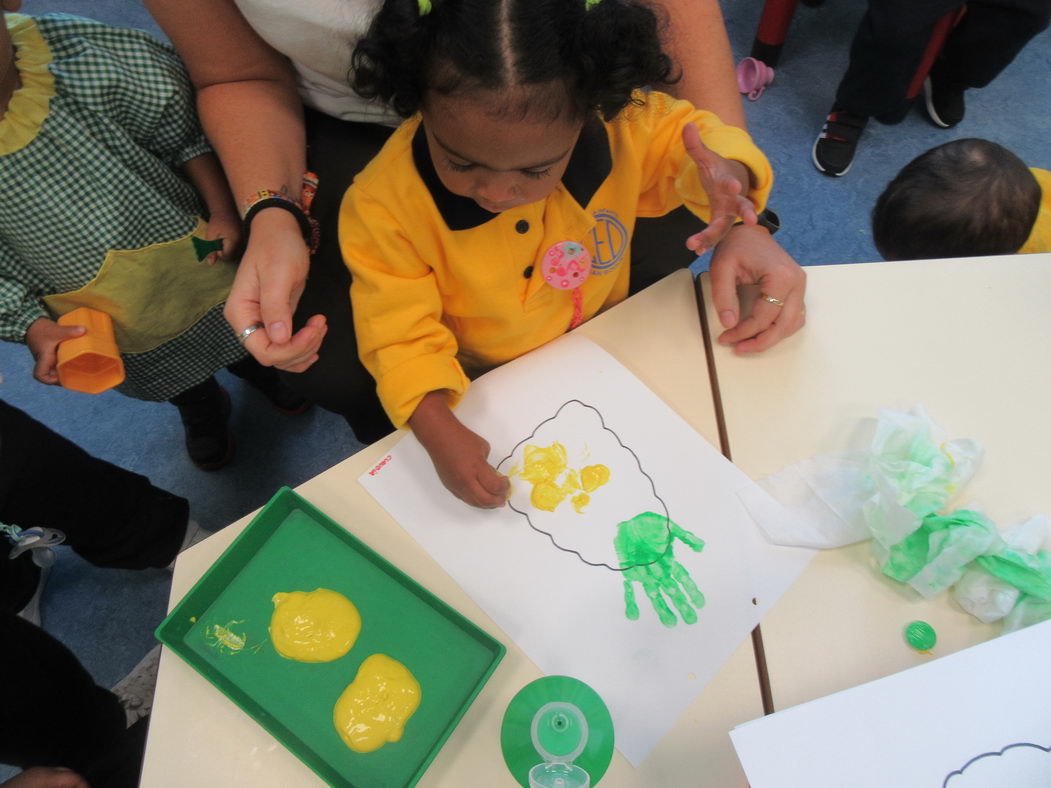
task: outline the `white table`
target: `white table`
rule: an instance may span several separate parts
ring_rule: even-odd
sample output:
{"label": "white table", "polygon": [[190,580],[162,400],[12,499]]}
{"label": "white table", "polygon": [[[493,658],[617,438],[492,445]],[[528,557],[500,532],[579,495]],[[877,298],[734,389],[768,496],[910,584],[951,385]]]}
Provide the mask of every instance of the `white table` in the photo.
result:
{"label": "white table", "polygon": [[[505,657],[419,784],[423,786],[516,786],[503,762],[499,741],[500,724],[507,705],[521,687],[541,675],[531,661],[359,485],[356,478],[386,454],[399,436],[394,434],[296,488],[298,492],[372,548],[508,646]],[[142,786],[287,788],[322,784],[318,777],[172,652],[163,650],[142,779]],[[577,329],[609,351],[706,438],[718,447],[718,432],[692,279],[683,270]],[[745,641],[637,771],[617,752],[602,786],[634,786],[742,788],[746,782],[726,733],[736,725],[763,714],[751,641]],[[170,605],[178,601],[250,521],[250,514],[179,556],[173,580]]]}
{"label": "white table", "polygon": [[[1051,514],[1049,401],[1051,397],[1051,254],[968,259],[817,267],[808,268],[806,329],[758,357],[736,357],[728,348],[716,347],[713,355],[732,458],[745,473],[756,479],[810,456],[844,449],[861,420],[877,417],[880,407],[906,410],[918,401],[953,437],[975,438],[986,447],[983,464],[956,505],[977,502],[1001,528],[1041,512]],[[821,553],[761,623],[775,707],[784,708],[902,670],[930,659],[908,648],[901,637],[904,625],[915,618],[930,622],[938,633],[935,658],[988,639],[1000,633],[1000,624],[984,625],[958,608],[946,595],[923,601],[912,590],[881,575],[870,558],[868,543]],[[715,332],[714,310],[706,310]]]}

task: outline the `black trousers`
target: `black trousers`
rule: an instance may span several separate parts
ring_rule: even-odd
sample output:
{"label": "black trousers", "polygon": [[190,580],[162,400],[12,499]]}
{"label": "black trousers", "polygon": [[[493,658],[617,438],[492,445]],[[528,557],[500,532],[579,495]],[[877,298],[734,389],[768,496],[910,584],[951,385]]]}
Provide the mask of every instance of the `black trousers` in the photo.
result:
{"label": "black trousers", "polygon": [[[41,629],[15,616],[33,596],[40,574],[28,551],[9,561],[7,540],[0,538],[0,761],[25,768],[33,766],[64,766],[80,773],[95,787],[130,788],[137,785],[146,733],[145,720],[125,731],[125,713],[115,696],[95,683],[71,651]],[[175,556],[184,537],[188,513],[186,500],[152,486],[147,478],[93,457],[20,410],[0,400],[0,521],[25,528],[46,527],[62,530],[70,547],[96,566],[134,569],[167,566]]]}
{"label": "black trousers", "polygon": [[[188,501],[151,485],[148,479],[92,456],[20,410],[0,400],[0,521],[23,528],[46,527],[64,531],[67,544],[86,560],[100,567],[136,569],[167,566],[174,558],[184,538],[188,515]],[[8,540],[0,538],[0,612],[14,613],[23,608],[35,591],[40,573],[27,551],[14,560],[7,560]]]}
{"label": "black trousers", "polygon": [[125,712],[114,694],[98,686],[72,652],[42,629],[7,612],[1,612],[0,620],[0,762],[24,768],[35,766],[63,766],[81,774],[95,788],[135,788],[138,784],[147,731],[147,719],[142,719],[127,730]]}
{"label": "black trousers", "polygon": [[[851,48],[849,67],[838,88],[834,107],[859,115],[894,122],[902,120],[908,110],[907,92],[939,17],[964,5],[963,0],[869,0],[868,8],[856,32]],[[983,0],[966,3],[967,11],[959,24],[950,32],[937,67],[940,75],[962,88],[981,88],[987,85],[1008,66],[1030,40],[1045,29],[1051,19],[1051,0]]]}
{"label": "black trousers", "polygon": [[[376,154],[394,130],[376,125],[347,122],[307,109],[306,118],[308,167],[320,177],[312,211],[322,227],[320,246],[313,258],[307,283],[296,312],[293,326],[298,330],[313,314],[325,314],[329,328],[317,361],[304,373],[282,373],[286,384],[322,407],[344,416],[361,442],[370,444],[394,430],[377,397],[375,381],[359,360],[349,297],[351,278],[340,253],[338,241],[338,215],[341,199],[355,176]],[[689,265],[695,257],[685,246],[686,238],[704,227],[684,207],[658,219],[640,219],[632,239],[631,293],[637,292],[673,271]]]}

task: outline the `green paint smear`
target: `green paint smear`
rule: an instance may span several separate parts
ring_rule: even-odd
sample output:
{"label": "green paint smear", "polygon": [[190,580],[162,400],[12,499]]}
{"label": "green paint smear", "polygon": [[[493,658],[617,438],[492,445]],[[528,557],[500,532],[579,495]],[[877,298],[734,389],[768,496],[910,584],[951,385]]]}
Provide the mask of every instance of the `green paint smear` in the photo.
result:
{"label": "green paint smear", "polygon": [[618,525],[614,545],[623,573],[626,618],[637,621],[639,614],[633,583],[640,583],[662,624],[667,627],[674,627],[678,621],[664,597],[668,597],[686,624],[694,624],[697,620],[696,609],[702,609],[706,599],[683,566],[675,559],[673,549],[674,540],[678,539],[695,552],[700,552],[704,546],[704,541],[664,516],[648,511]]}
{"label": "green paint smear", "polygon": [[936,561],[943,563],[946,573],[961,572],[963,567],[989,549],[997,537],[996,527],[980,513],[968,510],[958,510],[947,516],[928,515],[919,528],[889,550],[887,561],[882,570],[884,574],[901,582],[907,582],[928,565]]}
{"label": "green paint smear", "polygon": [[1010,584],[1027,595],[1043,601],[1051,600],[1051,566],[1046,552],[1041,550],[1035,556],[1009,548],[1006,548],[997,554],[979,556],[975,562],[992,575]]}

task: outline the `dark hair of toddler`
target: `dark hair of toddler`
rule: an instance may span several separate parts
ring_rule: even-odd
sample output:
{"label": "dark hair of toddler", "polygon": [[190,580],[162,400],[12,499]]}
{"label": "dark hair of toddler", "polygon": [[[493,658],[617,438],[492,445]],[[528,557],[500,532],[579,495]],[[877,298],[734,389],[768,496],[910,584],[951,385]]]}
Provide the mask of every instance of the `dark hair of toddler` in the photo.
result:
{"label": "dark hair of toddler", "polygon": [[875,245],[885,260],[903,260],[979,256],[1016,253],[1027,241],[1037,217],[1041,201],[1041,189],[1034,175],[1016,155],[999,144],[982,139],[968,138],[953,141],[933,148],[907,164],[888,185],[877,201],[872,214],[872,228]]}
{"label": "dark hair of toddler", "polygon": [[437,0],[421,5],[420,0],[386,0],[366,36],[358,43],[353,56],[353,87],[362,97],[383,99],[405,118],[421,110],[430,91],[448,97],[481,92],[495,98],[490,114],[513,121],[540,116],[550,120],[582,120],[592,111],[611,121],[632,99],[634,89],[674,81],[672,63],[661,49],[658,18],[646,4],[627,0]]}

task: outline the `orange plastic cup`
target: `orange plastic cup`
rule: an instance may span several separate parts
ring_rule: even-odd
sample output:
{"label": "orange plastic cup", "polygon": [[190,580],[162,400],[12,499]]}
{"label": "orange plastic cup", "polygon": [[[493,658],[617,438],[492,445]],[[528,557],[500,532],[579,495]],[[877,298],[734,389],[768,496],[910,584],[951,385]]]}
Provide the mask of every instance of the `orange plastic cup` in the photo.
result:
{"label": "orange plastic cup", "polygon": [[61,316],[57,322],[62,325],[82,325],[87,329],[84,335],[60,342],[57,351],[57,369],[60,383],[65,388],[92,394],[100,393],[120,384],[125,378],[124,366],[116,343],[111,319],[108,314],[89,307],[81,307]]}

